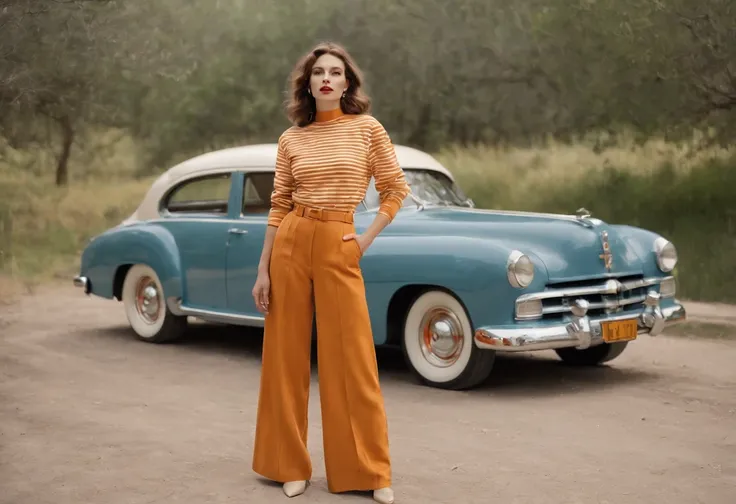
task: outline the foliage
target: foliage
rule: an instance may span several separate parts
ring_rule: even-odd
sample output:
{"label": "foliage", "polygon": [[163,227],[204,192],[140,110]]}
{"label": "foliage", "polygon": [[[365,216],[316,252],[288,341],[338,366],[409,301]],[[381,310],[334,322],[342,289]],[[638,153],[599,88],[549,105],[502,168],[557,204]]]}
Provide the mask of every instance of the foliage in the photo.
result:
{"label": "foliage", "polygon": [[113,126],[127,129],[138,142],[140,174],[151,173],[196,152],[233,144],[274,140],[287,125],[282,109],[289,73],[296,59],[317,42],[329,38],[347,45],[365,71],[375,111],[397,142],[434,150],[448,144],[509,143],[520,145],[548,136],[567,140],[595,129],[631,128],[643,139],[655,133],[685,139],[695,127],[714,130],[709,141],[732,142],[736,122],[736,9],[731,0],[465,0],[449,3],[442,0],[305,0],[221,0],[205,3],[171,0],[145,3],[108,0],[6,0],[0,19],[0,133],[17,145],[53,141],[58,145],[57,184],[66,182],[63,162],[86,127]]}
{"label": "foliage", "polygon": [[[558,0],[540,11],[534,37],[546,51],[545,71],[556,76],[560,99],[569,113],[564,124],[576,132],[613,125],[633,125],[646,134],[684,129],[685,135],[693,127],[709,123],[724,126],[725,140],[733,140],[732,131],[727,131],[725,124],[733,125],[733,113],[736,109],[736,23],[736,8],[731,0],[710,0],[704,3],[684,0]],[[572,68],[565,60],[574,62]]]}
{"label": "foliage", "polygon": [[106,77],[107,61],[114,52],[114,39],[107,34],[110,19],[107,15],[114,7],[114,3],[103,0],[44,2],[37,0],[13,0],[0,15],[1,30],[0,49],[0,132],[16,146],[42,142],[50,126],[56,126],[62,147],[57,160],[56,183],[62,185],[67,183],[67,163],[79,124],[111,112],[99,94],[103,91],[95,84]]}
{"label": "foliage", "polygon": [[[3,0],[0,4],[0,238],[6,241],[11,225],[14,238],[13,265],[5,254],[1,268],[27,272],[46,268],[51,247],[70,256],[89,233],[113,222],[132,205],[146,178],[196,153],[236,144],[274,141],[288,125],[282,107],[292,66],[313,44],[328,39],[344,44],[364,70],[375,113],[396,142],[440,153],[484,204],[505,208],[564,209],[590,201],[596,213],[620,222],[641,219],[677,239],[683,254],[683,275],[694,275],[695,257],[707,257],[713,277],[689,278],[685,290],[695,296],[729,296],[718,272],[733,270],[727,207],[710,206],[704,195],[710,190],[724,199],[736,132],[736,7],[733,0],[472,0],[244,0],[127,2],[122,0]],[[613,187],[634,195],[646,190],[670,212],[687,212],[672,228],[661,210],[596,199]],[[72,211],[72,200],[91,213],[84,234],[63,213]],[[118,210],[83,206],[89,201],[81,191],[97,191]],[[714,208],[726,219],[698,221]],[[44,222],[43,236],[31,237],[34,226],[31,222]],[[654,184],[658,179],[669,183],[663,193]],[[118,182],[113,186],[99,182],[104,176]]]}

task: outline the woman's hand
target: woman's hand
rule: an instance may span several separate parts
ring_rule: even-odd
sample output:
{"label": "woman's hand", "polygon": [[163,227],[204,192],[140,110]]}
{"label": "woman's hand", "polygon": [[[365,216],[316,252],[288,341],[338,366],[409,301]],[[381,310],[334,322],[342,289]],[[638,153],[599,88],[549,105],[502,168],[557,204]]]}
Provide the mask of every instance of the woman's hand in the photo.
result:
{"label": "woman's hand", "polygon": [[363,234],[350,233],[350,234],[344,236],[343,239],[345,241],[351,240],[355,240],[358,244],[361,251],[361,256],[370,245],[371,245],[372,241],[370,237]]}
{"label": "woman's hand", "polygon": [[264,314],[268,314],[270,287],[270,277],[268,271],[259,271],[256,281],[253,288],[252,293],[257,309]]}

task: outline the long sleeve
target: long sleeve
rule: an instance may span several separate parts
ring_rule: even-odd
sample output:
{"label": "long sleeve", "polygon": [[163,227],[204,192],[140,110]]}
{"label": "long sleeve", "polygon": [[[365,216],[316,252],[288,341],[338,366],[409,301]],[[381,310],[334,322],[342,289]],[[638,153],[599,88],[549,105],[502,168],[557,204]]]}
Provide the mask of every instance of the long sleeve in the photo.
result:
{"label": "long sleeve", "polygon": [[276,162],[275,166],[274,189],[271,195],[271,208],[269,212],[267,224],[278,227],[283,219],[293,207],[292,195],[295,185],[290,163],[283,136],[279,138]]}
{"label": "long sleeve", "polygon": [[400,166],[391,140],[385,128],[376,120],[372,128],[370,150],[368,157],[372,174],[375,180],[375,187],[379,194],[380,205],[378,213],[385,214],[391,221],[402,206],[405,198],[410,192],[410,188],[406,181],[404,173]]}

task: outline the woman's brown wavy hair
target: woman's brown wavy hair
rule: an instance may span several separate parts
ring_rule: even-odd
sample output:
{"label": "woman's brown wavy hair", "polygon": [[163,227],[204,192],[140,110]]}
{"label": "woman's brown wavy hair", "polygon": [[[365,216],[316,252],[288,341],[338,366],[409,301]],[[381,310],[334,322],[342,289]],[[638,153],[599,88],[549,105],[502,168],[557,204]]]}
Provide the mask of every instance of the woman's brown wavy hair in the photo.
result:
{"label": "woman's brown wavy hair", "polygon": [[308,91],[310,78],[313,66],[316,60],[324,54],[330,54],[341,59],[345,66],[345,74],[349,84],[345,96],[341,98],[340,105],[344,114],[362,114],[370,111],[371,101],[362,89],[363,75],[348,52],[340,45],[330,42],[326,42],[318,45],[300,59],[292,72],[290,80],[291,85],[290,96],[286,105],[286,112],[289,119],[293,124],[302,127],[307,125],[314,121],[316,110],[315,98]]}

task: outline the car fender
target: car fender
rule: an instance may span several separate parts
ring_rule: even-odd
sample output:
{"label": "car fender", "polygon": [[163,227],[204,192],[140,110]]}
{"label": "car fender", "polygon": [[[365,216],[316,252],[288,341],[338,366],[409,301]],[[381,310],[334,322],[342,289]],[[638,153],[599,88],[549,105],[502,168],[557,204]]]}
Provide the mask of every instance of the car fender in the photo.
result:
{"label": "car fender", "polygon": [[647,277],[659,277],[668,275],[660,270],[657,264],[656,254],[654,250],[654,243],[661,235],[648,230],[628,225],[616,225],[611,226],[626,244],[629,249],[639,257],[643,274]]}
{"label": "car fender", "polygon": [[516,248],[511,244],[487,238],[414,236],[399,236],[382,237],[374,241],[361,260],[361,267],[365,280],[375,341],[380,344],[387,340],[385,329],[391,303],[395,301],[398,293],[408,288],[436,288],[448,291],[458,298],[465,307],[474,326],[513,322],[515,301],[518,296],[543,289],[547,281],[547,270],[541,259],[530,250],[518,249],[530,256],[535,268],[535,277],[527,288],[515,288],[509,282],[507,275],[507,262],[510,252]]}
{"label": "car fender", "polygon": [[180,256],[173,236],[164,227],[154,224],[143,224],[131,226],[124,226],[115,228],[94,238],[85,249],[82,255],[81,274],[89,279],[92,294],[109,299],[114,297],[115,278],[118,268],[128,265],[145,264],[152,268],[159,277],[167,297],[180,297],[183,291]]}

